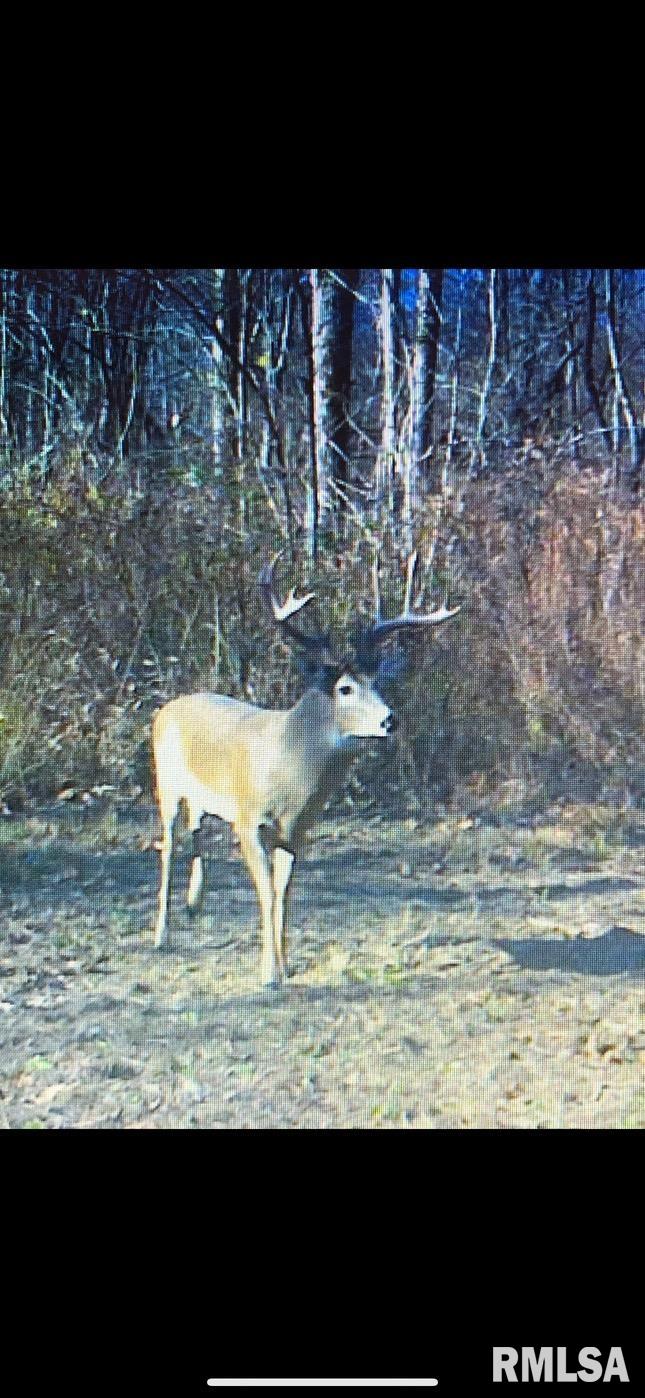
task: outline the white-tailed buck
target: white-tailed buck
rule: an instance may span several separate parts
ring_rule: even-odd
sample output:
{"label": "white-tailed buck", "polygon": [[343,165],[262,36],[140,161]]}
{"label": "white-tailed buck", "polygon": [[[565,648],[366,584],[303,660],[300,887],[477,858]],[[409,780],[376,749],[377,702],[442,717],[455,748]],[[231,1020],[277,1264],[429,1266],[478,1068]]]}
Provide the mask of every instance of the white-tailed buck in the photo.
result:
{"label": "white-tailed buck", "polygon": [[381,620],[355,634],[352,660],[333,658],[328,635],[306,633],[294,624],[293,617],[312,600],[313,593],[297,599],[293,587],[282,605],[274,593],[273,577],[276,559],[261,570],[259,583],[270,617],[288,640],[298,646],[308,681],[306,692],[290,710],[271,710],[215,693],[196,693],[169,701],[153,720],[153,748],[158,800],[162,824],[161,879],[155,946],[162,946],[167,935],[174,824],[180,802],[185,801],[193,843],[187,907],[195,912],[204,894],[204,868],[200,841],[202,815],[216,815],[234,826],[259,899],[261,913],[262,981],[274,985],[285,975],[286,947],[285,905],[294,862],[306,832],[330,795],[342,783],[358,745],[353,739],[384,737],[394,729],[395,717],[374,686],[392,668],[380,653],[381,644],[396,632],[411,632],[446,621],[460,610],[443,608],[423,616],[410,608],[416,553],[409,560],[403,614],[393,619]]}

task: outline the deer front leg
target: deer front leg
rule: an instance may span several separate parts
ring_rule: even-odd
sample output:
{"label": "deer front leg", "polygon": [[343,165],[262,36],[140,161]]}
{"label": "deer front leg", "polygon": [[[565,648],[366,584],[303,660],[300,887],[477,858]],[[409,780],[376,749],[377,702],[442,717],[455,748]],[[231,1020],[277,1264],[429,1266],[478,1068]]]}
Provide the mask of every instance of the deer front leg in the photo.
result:
{"label": "deer front leg", "polygon": [[263,984],[274,986],[280,985],[281,971],[276,955],[273,931],[273,888],[270,857],[263,844],[257,827],[250,830],[238,830],[242,854],[250,873],[257,892],[260,905],[262,950],[261,976]]}
{"label": "deer front leg", "polygon": [[294,862],[294,854],[281,847],[275,847],[273,854],[273,935],[275,954],[280,973],[284,976],[286,972],[287,940],[287,928],[286,921],[288,893]]}

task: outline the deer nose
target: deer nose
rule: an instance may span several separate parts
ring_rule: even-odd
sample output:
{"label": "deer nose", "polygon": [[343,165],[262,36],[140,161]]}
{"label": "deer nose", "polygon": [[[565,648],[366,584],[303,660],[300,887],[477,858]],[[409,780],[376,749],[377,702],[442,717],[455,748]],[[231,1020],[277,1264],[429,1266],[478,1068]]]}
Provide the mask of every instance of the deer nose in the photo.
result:
{"label": "deer nose", "polygon": [[383,719],[381,726],[387,734],[391,733],[397,728],[397,720],[393,713],[390,712],[385,719]]}

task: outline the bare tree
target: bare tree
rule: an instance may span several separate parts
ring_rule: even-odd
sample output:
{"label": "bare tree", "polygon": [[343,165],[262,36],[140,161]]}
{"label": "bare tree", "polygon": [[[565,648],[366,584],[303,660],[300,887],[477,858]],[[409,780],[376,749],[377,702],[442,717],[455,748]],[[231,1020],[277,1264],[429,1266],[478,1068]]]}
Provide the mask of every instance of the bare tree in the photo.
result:
{"label": "bare tree", "polygon": [[393,321],[393,269],[381,269],[380,303],[378,320],[381,363],[381,430],[380,449],[377,462],[376,485],[378,501],[386,517],[393,513],[393,481],[395,466],[396,431],[395,416],[395,394],[396,390]]}
{"label": "bare tree", "polygon": [[615,286],[612,272],[607,268],[604,278],[605,306],[605,320],[609,358],[613,380],[613,430],[612,435],[615,479],[619,478],[620,442],[619,420],[622,413],[628,434],[630,467],[629,478],[633,484],[637,482],[639,473],[639,447],[637,427],[634,411],[628,395],[620,365],[616,327]]}
{"label": "bare tree", "polygon": [[488,347],[483,378],[479,392],[479,400],[475,439],[471,459],[471,471],[475,462],[482,468],[486,463],[486,454],[484,442],[484,434],[489,406],[489,397],[494,366],[496,359],[497,333],[497,313],[495,293],[496,283],[496,269],[489,269],[487,292],[488,332]]}

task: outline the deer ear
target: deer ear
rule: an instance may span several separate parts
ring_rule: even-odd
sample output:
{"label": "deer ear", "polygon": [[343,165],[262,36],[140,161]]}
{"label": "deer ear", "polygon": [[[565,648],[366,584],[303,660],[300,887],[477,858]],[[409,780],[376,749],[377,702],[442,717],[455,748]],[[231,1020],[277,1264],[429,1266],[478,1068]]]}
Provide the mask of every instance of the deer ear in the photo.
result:
{"label": "deer ear", "polygon": [[388,654],[383,654],[380,659],[376,673],[377,682],[385,682],[398,680],[404,676],[409,667],[410,660],[407,652],[402,646],[398,646]]}

